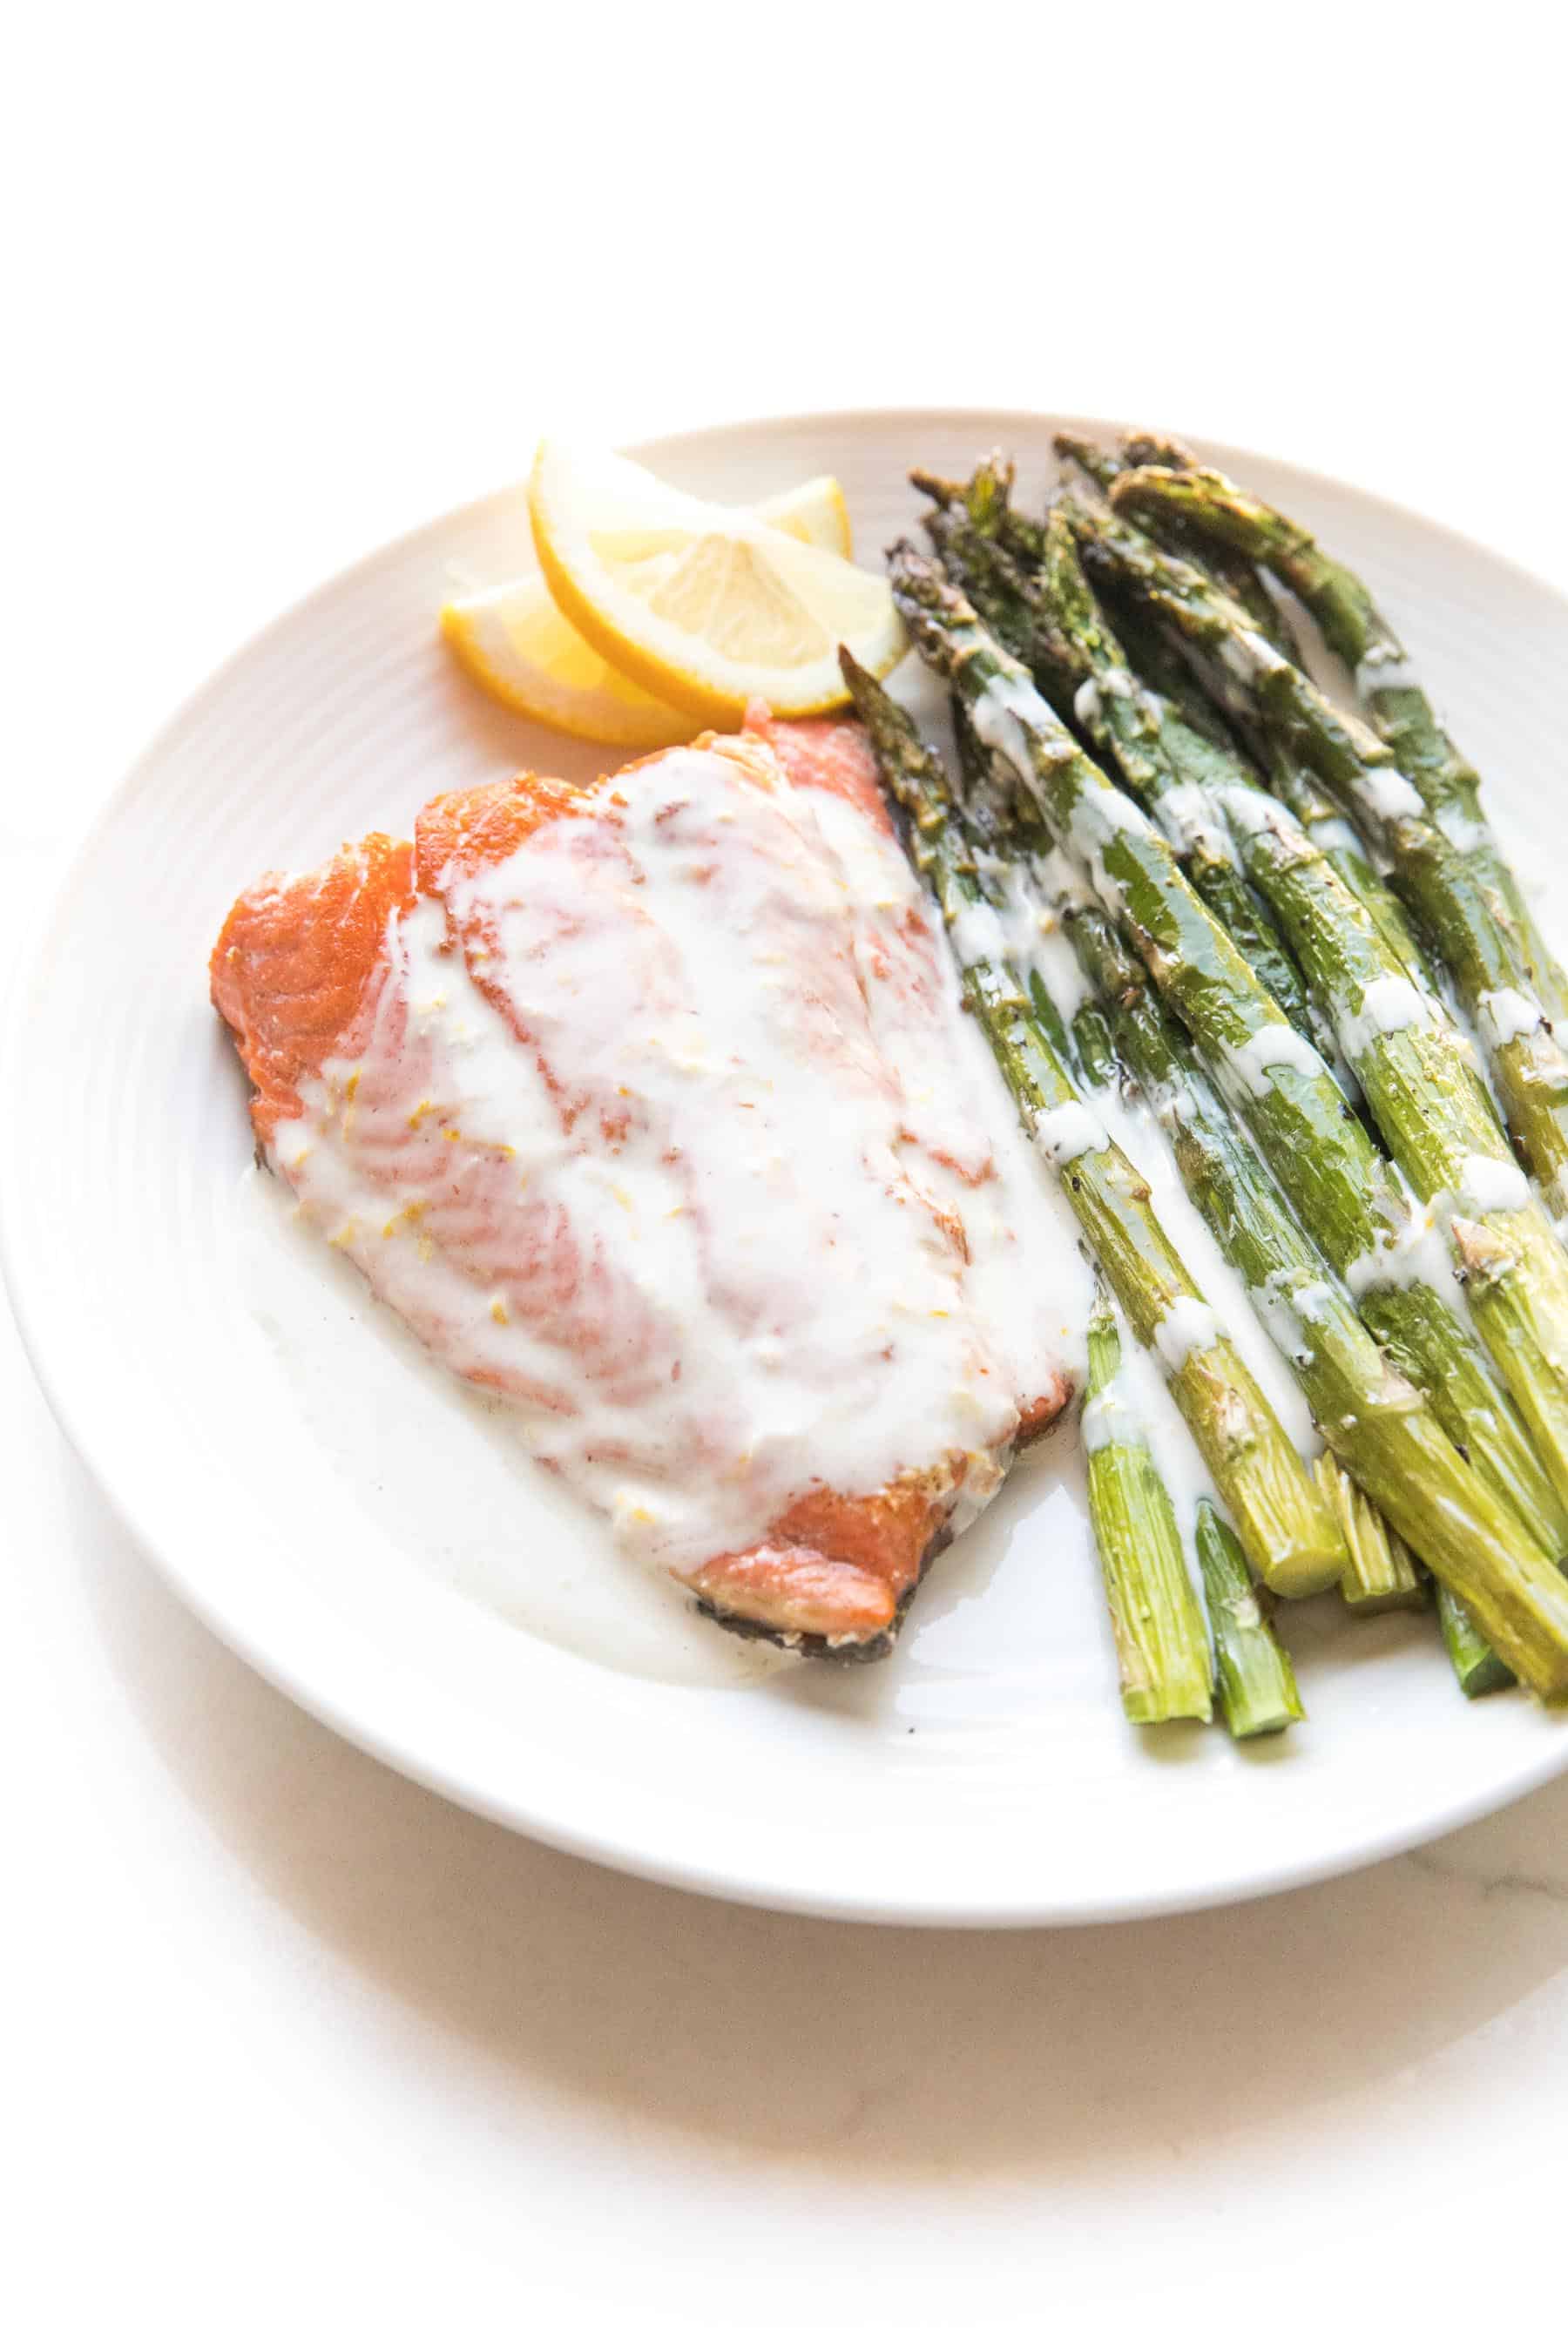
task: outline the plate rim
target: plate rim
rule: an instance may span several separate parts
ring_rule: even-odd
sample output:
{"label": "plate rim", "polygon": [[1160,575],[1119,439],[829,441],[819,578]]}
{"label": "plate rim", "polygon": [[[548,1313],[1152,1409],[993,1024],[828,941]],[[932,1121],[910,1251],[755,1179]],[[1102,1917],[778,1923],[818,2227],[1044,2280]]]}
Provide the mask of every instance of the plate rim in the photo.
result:
{"label": "plate rim", "polygon": [[[800,1916],[888,1926],[999,1928],[1084,1926],[1181,1915],[1318,1884],[1415,1849],[1503,1808],[1568,1770],[1568,1744],[1550,1745],[1510,1763],[1479,1787],[1439,1803],[1415,1828],[1394,1825],[1343,1851],[1289,1858],[1180,1890],[1043,1903],[865,1895],[843,1898],[650,1852],[605,1828],[587,1829],[522,1792],[502,1802],[322,1688],[254,1636],[242,1617],[184,1567],[180,1546],[165,1543],[96,1462],[93,1437],[72,1397],[68,1357],[57,1359],[46,1314],[16,1257],[12,1201],[18,1147],[14,1122],[0,1134],[0,1268],[23,1349],[40,1391],[84,1472],[166,1585],[224,1644],[285,1696],[362,1751],[463,1809],[596,1864],[701,1895]],[[292,598],[194,685],[143,744],[106,795],[23,937],[10,973],[0,1045],[0,1073],[13,1077],[21,1052],[26,973],[63,924],[104,840],[192,717],[272,639],[438,528],[477,516],[519,486],[503,483],[402,529]],[[629,455],[657,462],[724,434],[830,433],[885,425],[890,436],[942,421],[973,423],[983,435],[1071,427],[1104,436],[1130,428],[1130,421],[1010,407],[911,403],[728,417],[625,444]],[[1286,469],[1301,481],[1366,501],[1415,531],[1441,534],[1458,556],[1475,554],[1568,614],[1568,589],[1428,510],[1389,498],[1352,475],[1328,473],[1274,452],[1193,435],[1239,474],[1252,464]]]}

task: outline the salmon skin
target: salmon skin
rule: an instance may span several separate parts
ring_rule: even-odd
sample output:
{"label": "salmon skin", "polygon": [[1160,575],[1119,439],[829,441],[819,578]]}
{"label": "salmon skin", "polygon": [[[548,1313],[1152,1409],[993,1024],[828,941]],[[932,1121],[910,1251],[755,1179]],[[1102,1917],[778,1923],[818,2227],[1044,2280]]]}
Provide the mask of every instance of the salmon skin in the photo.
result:
{"label": "salmon skin", "polygon": [[742,733],[652,756],[590,787],[528,774],[440,796],[420,812],[412,844],[374,833],[308,875],[268,876],[235,903],[211,957],[211,992],[250,1076],[256,1136],[306,1216],[450,1369],[514,1404],[537,1456],[610,1517],[623,1542],[690,1589],[705,1611],[736,1631],[842,1659],[884,1654],[927,1563],[997,1488],[1014,1448],[1051,1424],[1071,1397],[1060,1304],[1026,1191],[997,1167],[994,1099],[973,1059],[949,961],[893,838],[864,734],[853,721],[775,722],[757,711]]}

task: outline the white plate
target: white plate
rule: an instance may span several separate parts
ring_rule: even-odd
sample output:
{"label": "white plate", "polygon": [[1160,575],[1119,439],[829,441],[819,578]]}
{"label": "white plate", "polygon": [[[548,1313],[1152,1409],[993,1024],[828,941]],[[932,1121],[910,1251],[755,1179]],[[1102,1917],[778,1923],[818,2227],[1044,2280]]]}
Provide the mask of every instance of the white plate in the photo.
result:
{"label": "white plate", "polygon": [[[910,1923],[998,1924],[1100,1920],[1205,1905],[1305,1881],[1412,1844],[1521,1793],[1568,1764],[1568,1728],[1517,1696],[1468,1707],[1456,1693],[1430,1622],[1354,1622],[1330,1602],[1288,1620],[1311,1719],[1287,1739],[1237,1750],[1218,1732],[1137,1735],[1121,1722],[1068,1433],[1017,1474],[1000,1505],[931,1573],[896,1659],[869,1670],[801,1669],[724,1687],[721,1638],[702,1629],[676,1683],[643,1672],[636,1637],[611,1664],[583,1654],[584,1595],[627,1574],[584,1515],[381,1327],[380,1312],[339,1276],[297,1290],[269,1259],[286,1351],[258,1321],[247,1255],[245,1087],[205,994],[205,955],[234,893],[268,866],[309,863],[373,824],[403,831],[430,793],[511,764],[592,773],[607,763],[493,709],[455,673],[433,630],[447,580],[499,578],[530,560],[522,499],[512,489],[429,525],[328,585],[235,658],[174,721],[119,793],[78,862],[12,1004],[0,1175],[10,1284],[37,1372],[75,1445],[179,1591],[247,1660],[350,1738],[463,1803],[585,1855],[699,1889],[802,1911]],[[1568,604],[1502,560],[1369,496],[1245,453],[1214,449],[1217,460],[1312,522],[1374,581],[1505,813],[1533,833],[1538,867],[1560,851],[1561,680],[1568,665]],[[952,471],[994,442],[1018,454],[1028,487],[1046,474],[1055,423],[1027,415],[942,412],[813,417],[725,427],[638,451],[679,485],[740,500],[828,469],[845,483],[861,550],[871,553],[917,511],[903,469],[916,458]],[[337,1334],[363,1377],[345,1397],[312,1346],[310,1318]],[[458,1496],[444,1521],[430,1509],[436,1487]]]}

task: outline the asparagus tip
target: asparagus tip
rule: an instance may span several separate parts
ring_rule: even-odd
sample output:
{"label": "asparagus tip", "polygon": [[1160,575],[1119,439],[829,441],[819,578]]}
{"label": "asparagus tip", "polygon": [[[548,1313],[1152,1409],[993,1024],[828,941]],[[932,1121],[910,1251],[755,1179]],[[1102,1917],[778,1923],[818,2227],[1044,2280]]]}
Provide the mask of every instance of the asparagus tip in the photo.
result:
{"label": "asparagus tip", "polygon": [[965,497],[964,484],[917,465],[909,468],[908,478],[912,486],[942,508],[963,504]]}
{"label": "asparagus tip", "polygon": [[837,648],[837,663],[846,688],[858,703],[866,687],[872,682],[871,674],[859,663],[847,645],[840,643]]}
{"label": "asparagus tip", "polygon": [[1134,468],[1153,467],[1174,470],[1194,470],[1200,463],[1195,454],[1173,436],[1143,431],[1128,431],[1120,437],[1120,447],[1128,466]]}

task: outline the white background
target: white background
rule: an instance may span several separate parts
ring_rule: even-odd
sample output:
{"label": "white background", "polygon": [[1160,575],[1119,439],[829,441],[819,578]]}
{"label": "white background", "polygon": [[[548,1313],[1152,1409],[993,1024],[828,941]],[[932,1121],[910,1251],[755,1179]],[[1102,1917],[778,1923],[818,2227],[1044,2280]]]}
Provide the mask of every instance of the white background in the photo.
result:
{"label": "white background", "polygon": [[[1145,2325],[1175,2344],[1214,2326],[1277,2344],[1389,2324],[1538,2323],[1558,2309],[1568,1970],[1568,1785],[1414,1858],[1314,1891],[1193,1920],[1068,1935],[916,1936],[771,1919],[622,1882],[468,1819],[345,1748],[233,1662],[168,1598],[57,1438],[6,1326],[1,1343],[8,1924],[0,1950],[9,2189],[0,2313],[19,2347],[109,2343],[151,2326],[162,2345],[591,2343],[604,2327],[653,2340],[1117,2344]],[[158,719],[270,613],[370,544],[521,471],[542,423],[619,439],[746,413],[947,400],[1125,414],[1276,449],[1438,512],[1568,584],[1560,459],[1563,165],[1560,75],[1521,6],[989,10],[968,7],[303,7],[32,10],[0,96],[0,189],[8,232],[5,752],[0,843],[14,896],[36,897]]]}

